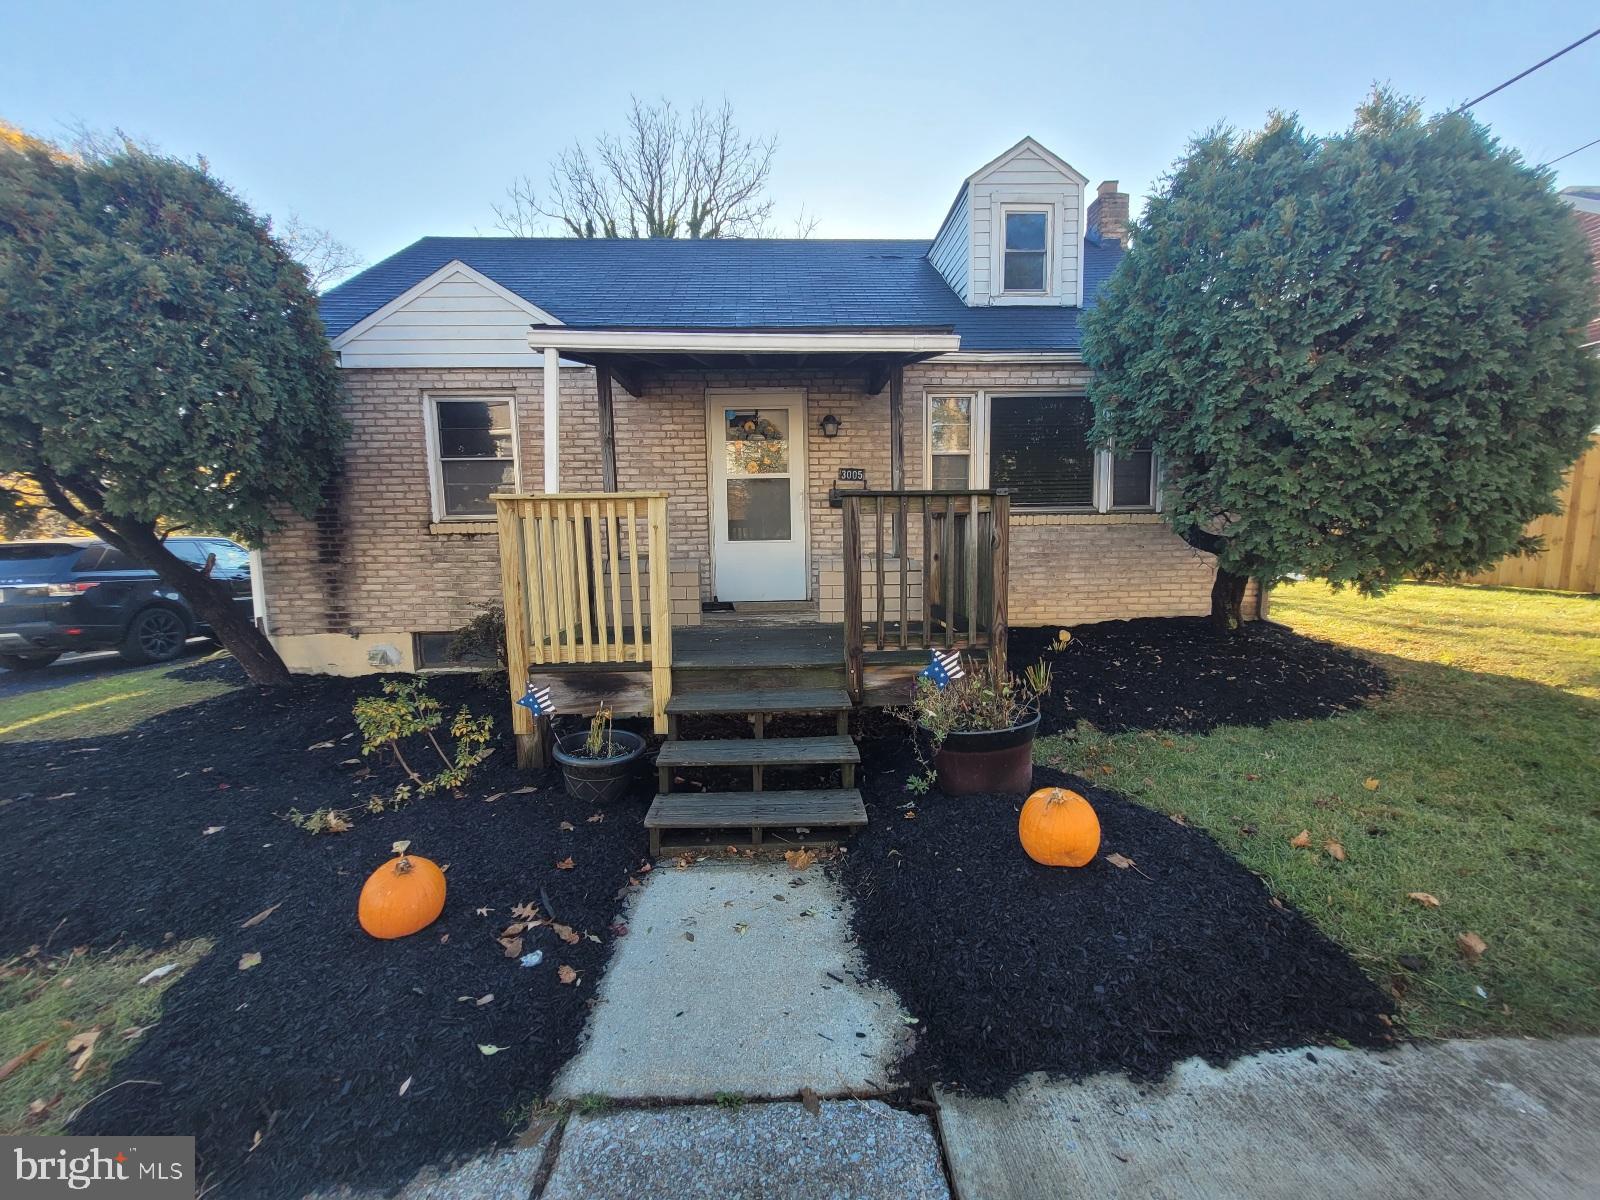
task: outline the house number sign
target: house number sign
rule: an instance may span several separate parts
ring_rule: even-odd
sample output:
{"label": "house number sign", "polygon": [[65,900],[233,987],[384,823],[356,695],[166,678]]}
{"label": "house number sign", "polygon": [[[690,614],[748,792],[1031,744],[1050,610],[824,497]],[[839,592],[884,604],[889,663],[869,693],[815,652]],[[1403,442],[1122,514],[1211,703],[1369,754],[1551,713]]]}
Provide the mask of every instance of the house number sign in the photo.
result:
{"label": "house number sign", "polygon": [[854,467],[843,467],[838,470],[838,480],[842,482],[866,482],[866,473],[864,468]]}

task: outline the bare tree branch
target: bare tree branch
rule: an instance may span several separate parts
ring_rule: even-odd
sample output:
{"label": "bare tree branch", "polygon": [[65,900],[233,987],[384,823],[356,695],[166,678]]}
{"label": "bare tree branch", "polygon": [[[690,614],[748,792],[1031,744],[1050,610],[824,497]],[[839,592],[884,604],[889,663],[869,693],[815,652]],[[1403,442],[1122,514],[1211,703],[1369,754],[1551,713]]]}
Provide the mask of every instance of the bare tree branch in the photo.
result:
{"label": "bare tree branch", "polygon": [[[599,135],[590,151],[576,143],[561,153],[553,165],[544,197],[540,198],[527,175],[512,182],[504,204],[491,205],[496,227],[515,236],[532,236],[552,228],[575,237],[698,238],[761,236],[775,208],[767,190],[777,145],[775,137],[747,138],[736,125],[731,104],[726,99],[714,110],[700,102],[685,116],[667,99],[648,104],[632,96],[622,132]],[[796,225],[797,236],[809,236],[818,223],[802,214]]]}
{"label": "bare tree branch", "polygon": [[365,260],[351,247],[337,239],[328,231],[306,224],[297,214],[292,214],[275,235],[288,254],[305,267],[313,290],[320,292],[329,284],[365,265]]}

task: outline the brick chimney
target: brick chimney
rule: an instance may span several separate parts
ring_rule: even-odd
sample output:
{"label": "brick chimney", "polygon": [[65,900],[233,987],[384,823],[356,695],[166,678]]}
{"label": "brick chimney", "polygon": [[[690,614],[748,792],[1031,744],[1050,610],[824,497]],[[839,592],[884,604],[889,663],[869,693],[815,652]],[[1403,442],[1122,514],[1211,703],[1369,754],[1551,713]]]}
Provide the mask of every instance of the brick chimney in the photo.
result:
{"label": "brick chimney", "polygon": [[1121,245],[1126,245],[1129,208],[1129,198],[1127,193],[1119,192],[1117,180],[1108,180],[1099,184],[1096,200],[1090,203],[1087,213],[1088,232],[1098,235],[1103,241],[1113,241]]}

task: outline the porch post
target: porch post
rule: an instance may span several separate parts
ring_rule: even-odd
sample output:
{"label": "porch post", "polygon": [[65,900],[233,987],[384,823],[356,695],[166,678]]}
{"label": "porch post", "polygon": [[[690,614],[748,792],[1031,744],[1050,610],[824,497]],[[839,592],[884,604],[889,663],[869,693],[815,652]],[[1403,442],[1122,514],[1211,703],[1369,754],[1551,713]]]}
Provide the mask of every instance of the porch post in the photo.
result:
{"label": "porch post", "polygon": [[559,412],[560,382],[559,349],[547,345],[543,351],[543,466],[544,491],[549,495],[560,491],[559,468],[560,461],[559,444]]}
{"label": "porch post", "polygon": [[617,489],[617,474],[612,376],[608,364],[601,362],[595,367],[598,405],[598,416],[601,441],[602,491],[614,493]]}
{"label": "porch post", "polygon": [[[903,491],[905,487],[903,390],[904,380],[903,366],[897,365],[892,369],[889,380],[890,471],[890,488],[895,491]],[[906,534],[904,508],[897,506],[893,526],[893,547],[896,557],[903,557],[906,551]]]}

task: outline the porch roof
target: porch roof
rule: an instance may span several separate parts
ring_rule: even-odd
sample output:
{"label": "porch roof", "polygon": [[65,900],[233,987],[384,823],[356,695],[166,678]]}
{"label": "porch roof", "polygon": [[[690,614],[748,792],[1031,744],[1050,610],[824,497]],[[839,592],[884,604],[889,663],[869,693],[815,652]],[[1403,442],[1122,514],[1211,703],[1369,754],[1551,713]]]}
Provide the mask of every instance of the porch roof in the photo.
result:
{"label": "porch roof", "polygon": [[961,348],[961,338],[949,327],[795,326],[733,329],[713,327],[576,327],[568,325],[533,325],[527,337],[532,350],[556,349],[564,359],[606,367],[637,395],[639,375],[670,369],[736,370],[815,367],[865,371],[867,391],[877,393],[895,369]]}

